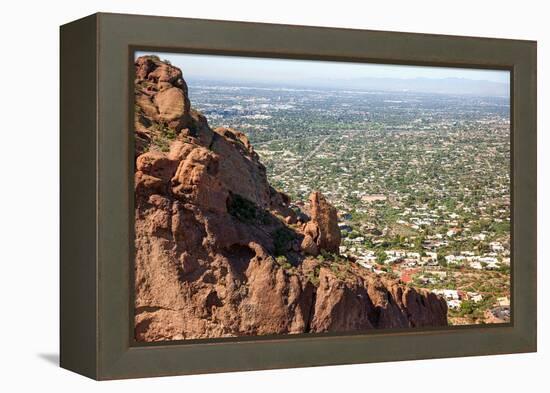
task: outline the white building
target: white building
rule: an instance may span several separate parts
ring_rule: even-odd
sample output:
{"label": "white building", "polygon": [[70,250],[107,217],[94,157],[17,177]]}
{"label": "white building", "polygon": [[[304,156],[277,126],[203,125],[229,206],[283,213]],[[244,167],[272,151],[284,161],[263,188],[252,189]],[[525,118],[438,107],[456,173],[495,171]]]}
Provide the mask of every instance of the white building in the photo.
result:
{"label": "white building", "polygon": [[503,245],[499,242],[494,241],[494,242],[489,243],[489,245],[492,251],[495,252],[503,252],[505,249]]}
{"label": "white building", "polygon": [[377,259],[378,258],[374,255],[363,255],[357,258],[357,262],[360,262],[369,264],[376,263]]}
{"label": "white building", "polygon": [[445,259],[448,264],[459,264],[463,262],[467,259],[465,256],[459,255],[460,256],[452,255],[448,255],[444,257],[446,258]]}
{"label": "white building", "polygon": [[449,229],[451,230],[448,230],[446,234],[448,237],[452,237],[452,236],[456,235],[457,231],[453,229]]}
{"label": "white building", "polygon": [[459,309],[461,305],[461,301],[459,300],[450,300],[446,302],[448,303],[447,304],[449,309],[455,309],[453,310]]}
{"label": "white building", "polygon": [[374,271],[373,265],[363,260],[358,259],[357,262],[358,264],[368,270],[373,271]]}
{"label": "white building", "polygon": [[475,252],[471,251],[461,251],[461,255],[466,256],[475,256]]}
{"label": "white building", "polygon": [[477,270],[481,270],[483,268],[480,262],[478,261],[471,261],[469,264],[470,267]]}
{"label": "white building", "polygon": [[486,235],[482,233],[478,234],[477,234],[473,236],[472,237],[473,240],[482,241],[484,241],[486,239]]}
{"label": "white building", "polygon": [[477,303],[483,300],[483,296],[480,294],[476,292],[467,292],[469,299],[473,301],[475,303]]}
{"label": "white building", "polygon": [[390,257],[402,258],[408,255],[407,254],[405,251],[399,250],[389,250],[385,251],[386,255]]}
{"label": "white building", "polygon": [[458,290],[444,289],[436,289],[432,291],[432,292],[436,294],[441,295],[447,300],[459,300]]}
{"label": "white building", "polygon": [[485,268],[490,270],[494,270],[499,268],[500,266],[498,259],[495,257],[490,257],[486,256],[478,259],[479,262],[486,265]]}
{"label": "white building", "polygon": [[438,257],[438,254],[435,252],[426,252],[426,255],[432,260],[437,261]]}

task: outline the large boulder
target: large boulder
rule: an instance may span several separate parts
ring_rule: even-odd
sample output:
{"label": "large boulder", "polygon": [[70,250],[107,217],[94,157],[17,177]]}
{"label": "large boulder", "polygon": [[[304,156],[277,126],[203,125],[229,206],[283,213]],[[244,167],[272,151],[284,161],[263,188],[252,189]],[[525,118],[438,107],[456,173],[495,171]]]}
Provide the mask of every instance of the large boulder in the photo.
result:
{"label": "large boulder", "polygon": [[[338,217],[336,208],[330,204],[320,192],[313,192],[309,198],[311,220],[304,225],[304,239],[302,243],[302,249],[307,253],[311,255],[316,255],[321,249],[331,253],[338,253],[341,240],[341,233],[338,224]],[[316,247],[311,246],[314,243]]]}
{"label": "large boulder", "polygon": [[157,93],[154,98],[155,105],[158,109],[158,119],[167,122],[177,120],[189,114],[189,102],[184,95],[183,91],[176,87],[171,87]]}
{"label": "large boulder", "polygon": [[372,321],[374,313],[373,303],[369,301],[368,293],[360,281],[349,282],[337,277],[330,269],[324,268],[320,268],[320,282],[316,292],[316,301],[310,328],[314,332],[340,331],[342,332],[349,331],[366,330],[374,328]]}
{"label": "large boulder", "polygon": [[[163,138],[170,132],[172,136],[184,129],[192,128],[194,124],[191,114],[191,106],[188,96],[188,89],[181,72],[178,68],[160,60],[157,56],[142,56],[136,60],[135,65],[135,128],[141,133],[150,136],[149,141],[153,142]],[[163,146],[156,146],[152,143],[152,147],[162,149]]]}
{"label": "large boulder", "polygon": [[227,202],[229,195],[228,191],[222,184],[218,175],[219,167],[219,159],[217,155],[202,147],[198,146],[190,151],[184,160],[180,161],[179,165],[172,179],[172,192],[187,202],[195,205],[206,211],[212,211],[218,213],[223,213],[227,212]]}
{"label": "large boulder", "polygon": [[265,167],[260,163],[259,158],[252,148],[248,140],[244,134],[235,130],[227,128],[217,128],[210,146],[211,150],[223,158],[220,162],[220,179],[229,190],[251,201],[262,208],[268,208],[270,205],[270,190]]}

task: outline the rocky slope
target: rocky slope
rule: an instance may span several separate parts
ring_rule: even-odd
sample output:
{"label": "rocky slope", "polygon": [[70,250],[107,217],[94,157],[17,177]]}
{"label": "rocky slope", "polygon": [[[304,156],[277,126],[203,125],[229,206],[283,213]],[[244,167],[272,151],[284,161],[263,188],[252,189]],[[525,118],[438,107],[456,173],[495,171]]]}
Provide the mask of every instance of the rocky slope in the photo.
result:
{"label": "rocky slope", "polygon": [[378,276],[337,255],[340,241],[336,209],[318,192],[312,192],[305,212],[296,212],[289,207],[289,197],[269,186],[265,169],[244,133],[228,128],[211,129],[205,117],[191,107],[181,70],[153,56],[144,56],[136,60],[135,101],[135,233],[136,262],[135,267],[135,334],[138,341],[153,341],[251,335],[336,331],[340,332],[367,329],[443,326],[447,324],[445,301],[435,295],[406,287],[398,281]]}

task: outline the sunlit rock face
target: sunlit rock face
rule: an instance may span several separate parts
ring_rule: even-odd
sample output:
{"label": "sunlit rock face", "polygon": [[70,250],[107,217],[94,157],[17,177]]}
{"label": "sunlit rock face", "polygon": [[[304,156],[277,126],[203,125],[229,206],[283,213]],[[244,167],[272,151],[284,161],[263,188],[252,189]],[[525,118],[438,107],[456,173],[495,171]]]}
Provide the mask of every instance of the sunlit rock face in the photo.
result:
{"label": "sunlit rock face", "polygon": [[228,128],[211,129],[205,117],[191,107],[182,71],[152,55],[136,59],[135,102],[135,337],[139,342],[252,335],[340,332],[385,328],[400,328],[447,325],[447,306],[443,299],[430,293],[409,288],[398,281],[381,277],[338,255],[341,237],[337,222],[337,211],[320,192],[311,192],[307,214],[290,209],[290,198],[269,185],[265,169],[247,138],[242,132]]}

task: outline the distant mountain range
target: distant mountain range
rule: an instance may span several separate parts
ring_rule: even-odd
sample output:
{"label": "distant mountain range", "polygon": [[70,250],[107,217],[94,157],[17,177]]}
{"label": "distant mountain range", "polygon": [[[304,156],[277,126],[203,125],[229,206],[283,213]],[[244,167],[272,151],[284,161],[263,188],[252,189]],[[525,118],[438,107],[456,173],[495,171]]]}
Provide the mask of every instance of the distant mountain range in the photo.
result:
{"label": "distant mountain range", "polygon": [[382,91],[391,92],[411,92],[441,94],[508,97],[510,93],[510,84],[491,81],[448,77],[450,78],[384,78],[368,77],[366,78],[330,79],[305,78],[300,80],[278,81],[252,80],[206,79],[186,78],[192,83],[216,82],[225,85],[258,86],[258,87],[279,86],[309,88],[324,88],[350,90]]}
{"label": "distant mountain range", "polygon": [[510,89],[509,84],[484,80],[476,80],[461,78],[451,78],[412,78],[408,79],[392,78],[359,78],[343,80],[325,80],[317,82],[329,87],[386,91],[405,91],[425,93],[457,94],[462,95],[499,96],[508,96]]}

